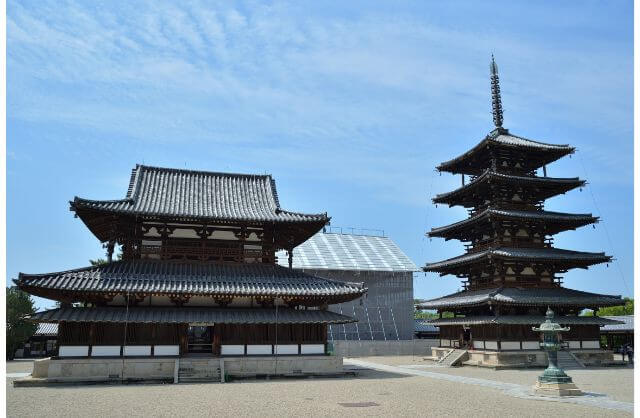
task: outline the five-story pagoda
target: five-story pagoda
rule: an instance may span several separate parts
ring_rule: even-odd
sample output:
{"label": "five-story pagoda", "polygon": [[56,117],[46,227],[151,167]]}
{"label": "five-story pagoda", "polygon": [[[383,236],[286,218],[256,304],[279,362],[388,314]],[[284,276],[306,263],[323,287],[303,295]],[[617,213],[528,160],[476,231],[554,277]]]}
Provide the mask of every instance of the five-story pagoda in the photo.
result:
{"label": "five-story pagoda", "polygon": [[[430,322],[440,327],[440,347],[433,350],[435,357],[442,357],[453,348],[470,348],[469,363],[481,365],[529,365],[546,361],[539,349],[539,336],[530,329],[544,320],[544,313],[550,306],[557,314],[559,323],[570,326],[572,330],[563,336],[575,354],[587,362],[603,362],[610,358],[610,354],[600,350],[599,327],[609,322],[605,318],[578,316],[584,307],[596,310],[600,307],[621,304],[621,297],[588,293],[562,287],[560,274],[574,268],[586,268],[592,265],[609,262],[612,258],[606,254],[565,250],[552,247],[554,234],[598,222],[598,218],[588,214],[557,213],[544,210],[544,200],[583,186],[586,182],[578,178],[555,178],[547,176],[546,165],[576,151],[572,146],[547,144],[515,136],[503,127],[503,116],[497,67],[493,57],[490,66],[494,129],[477,145],[457,158],[440,164],[436,170],[462,175],[462,186],[454,191],[437,195],[433,203],[466,207],[470,217],[454,224],[432,229],[427,236],[459,240],[465,243],[466,254],[426,265],[423,271],[455,275],[463,280],[463,291],[417,304],[418,309],[438,310],[440,318]],[[465,175],[471,177],[465,185]],[[541,168],[542,176],[537,175]]]}

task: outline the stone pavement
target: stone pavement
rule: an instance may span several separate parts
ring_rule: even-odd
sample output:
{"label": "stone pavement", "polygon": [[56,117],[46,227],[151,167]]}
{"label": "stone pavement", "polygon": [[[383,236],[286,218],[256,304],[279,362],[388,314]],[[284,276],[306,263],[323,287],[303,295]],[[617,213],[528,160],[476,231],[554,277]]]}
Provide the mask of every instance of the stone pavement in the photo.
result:
{"label": "stone pavement", "polygon": [[616,410],[633,413],[634,403],[616,401],[603,394],[587,392],[585,396],[577,397],[555,398],[543,397],[534,395],[532,391],[532,387],[535,382],[528,386],[492,380],[430,372],[422,369],[432,366],[408,365],[395,366],[382,364],[351,358],[344,360],[344,364],[364,368],[393,373],[415,376],[420,376],[433,379],[492,388],[502,391],[504,394],[518,398],[536,400],[551,402],[559,402],[577,404],[606,409]]}

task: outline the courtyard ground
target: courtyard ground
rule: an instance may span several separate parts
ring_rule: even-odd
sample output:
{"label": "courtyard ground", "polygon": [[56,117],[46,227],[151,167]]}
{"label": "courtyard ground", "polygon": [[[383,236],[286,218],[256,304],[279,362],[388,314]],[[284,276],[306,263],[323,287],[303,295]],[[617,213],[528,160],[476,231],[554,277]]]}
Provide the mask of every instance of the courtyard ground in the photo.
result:
{"label": "courtyard ground", "polygon": [[[418,357],[395,356],[345,359],[345,368],[356,370],[356,377],[321,379],[287,379],[234,381],[230,383],[183,384],[59,386],[53,387],[12,387],[14,377],[7,377],[7,416],[12,417],[43,416],[85,417],[90,416],[283,416],[437,416],[547,417],[568,416],[577,417],[628,416],[632,415],[633,369],[626,368],[574,370],[569,371],[580,388],[601,394],[591,396],[597,403],[577,404],[532,399],[508,393],[502,387],[529,387],[541,370],[510,370],[496,371],[469,367],[450,369],[438,368]],[[31,372],[32,363],[27,361],[7,362],[8,376]]]}

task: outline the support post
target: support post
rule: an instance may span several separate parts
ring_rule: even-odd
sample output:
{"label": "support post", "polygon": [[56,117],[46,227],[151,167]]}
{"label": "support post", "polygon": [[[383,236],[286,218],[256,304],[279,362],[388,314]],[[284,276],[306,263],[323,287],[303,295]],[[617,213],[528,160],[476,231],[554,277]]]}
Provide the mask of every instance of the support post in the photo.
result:
{"label": "support post", "polygon": [[107,259],[109,263],[112,262],[115,243],[113,240],[110,240],[107,245]]}
{"label": "support post", "polygon": [[288,251],[288,266],[291,270],[292,269],[293,259],[293,248],[289,248]]}

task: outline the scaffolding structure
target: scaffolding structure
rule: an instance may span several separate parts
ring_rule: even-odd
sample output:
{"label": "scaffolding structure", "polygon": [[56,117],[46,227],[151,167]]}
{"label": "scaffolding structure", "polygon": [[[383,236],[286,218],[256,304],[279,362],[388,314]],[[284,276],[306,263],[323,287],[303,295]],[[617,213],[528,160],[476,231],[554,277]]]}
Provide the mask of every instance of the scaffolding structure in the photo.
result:
{"label": "scaffolding structure", "polygon": [[388,306],[352,306],[352,312],[348,312],[340,305],[339,313],[352,316],[359,322],[334,325],[329,325],[329,334],[328,336],[331,341],[342,340],[353,340],[357,341],[376,340],[399,340],[399,335],[393,312],[393,308]]}

